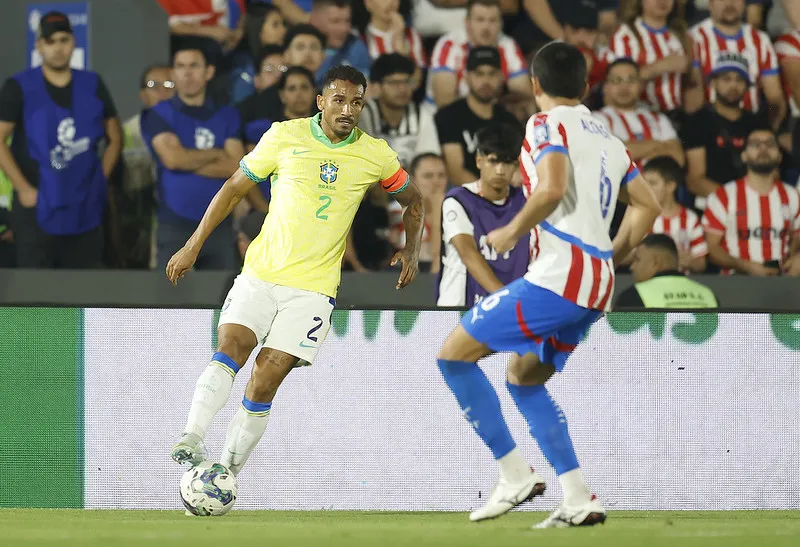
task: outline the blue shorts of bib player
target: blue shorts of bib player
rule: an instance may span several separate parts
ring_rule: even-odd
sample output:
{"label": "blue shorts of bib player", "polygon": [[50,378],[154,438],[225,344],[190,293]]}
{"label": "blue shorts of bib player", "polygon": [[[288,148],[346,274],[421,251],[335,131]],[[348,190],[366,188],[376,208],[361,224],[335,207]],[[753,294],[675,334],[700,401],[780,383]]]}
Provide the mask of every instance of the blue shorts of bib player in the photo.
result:
{"label": "blue shorts of bib player", "polygon": [[562,370],[569,355],[583,339],[591,326],[602,315],[601,311],[584,308],[546,289],[521,278],[485,298],[474,306],[461,320],[462,327],[477,341],[488,346],[494,352],[508,351],[521,355],[531,353],[537,356],[540,362],[553,365],[558,372]]}

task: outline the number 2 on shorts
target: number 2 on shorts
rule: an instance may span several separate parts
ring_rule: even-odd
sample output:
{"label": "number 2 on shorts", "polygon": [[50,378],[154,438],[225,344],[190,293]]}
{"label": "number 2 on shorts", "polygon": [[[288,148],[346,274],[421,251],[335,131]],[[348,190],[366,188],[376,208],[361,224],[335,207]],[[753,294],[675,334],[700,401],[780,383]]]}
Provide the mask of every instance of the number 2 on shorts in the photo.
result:
{"label": "number 2 on shorts", "polygon": [[320,201],[324,203],[317,209],[316,214],[316,219],[327,220],[329,215],[323,213],[330,205],[332,201],[331,197],[326,195],[322,195],[318,197]]}
{"label": "number 2 on shorts", "polygon": [[323,320],[320,317],[316,316],[312,319],[316,322],[316,325],[309,330],[307,334],[307,339],[313,342],[317,342],[319,338],[313,334],[321,328],[323,324]]}

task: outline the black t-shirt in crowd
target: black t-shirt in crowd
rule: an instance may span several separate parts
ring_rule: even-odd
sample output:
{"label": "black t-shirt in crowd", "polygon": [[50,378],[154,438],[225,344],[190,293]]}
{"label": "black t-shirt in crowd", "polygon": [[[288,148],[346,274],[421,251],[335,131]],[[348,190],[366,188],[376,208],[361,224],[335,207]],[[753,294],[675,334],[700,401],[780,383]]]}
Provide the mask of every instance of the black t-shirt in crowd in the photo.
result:
{"label": "black t-shirt in crowd", "polygon": [[[28,182],[35,187],[39,186],[38,174],[39,166],[29,155],[24,131],[23,106],[25,100],[20,84],[13,78],[8,78],[0,90],[0,121],[8,122],[15,124],[11,149],[14,158]],[[71,81],[66,87],[58,87],[45,80],[47,92],[53,101],[60,107],[67,109],[71,107],[73,99],[73,86]],[[112,118],[117,116],[117,111],[109,92],[101,78],[98,77],[96,96],[104,104],[104,119]],[[82,100],[79,96],[73,100]]]}
{"label": "black t-shirt in crowd", "polygon": [[718,114],[712,105],[706,105],[703,109],[687,117],[682,130],[682,140],[686,150],[704,148],[706,152],[706,178],[721,184],[743,177],[747,170],[741,159],[741,153],[744,149],[748,134],[756,129],[770,128],[766,114],[755,114],[745,111],[737,121],[731,121]]}
{"label": "black t-shirt in crowd", "polygon": [[456,143],[461,145],[464,158],[464,168],[475,174],[475,179],[479,177],[476,162],[476,152],[477,144],[476,135],[479,130],[494,124],[506,124],[518,131],[521,135],[523,131],[522,125],[513,115],[500,105],[494,105],[492,119],[486,120],[476,115],[469,107],[466,99],[461,99],[443,108],[437,112],[434,118],[440,144]]}

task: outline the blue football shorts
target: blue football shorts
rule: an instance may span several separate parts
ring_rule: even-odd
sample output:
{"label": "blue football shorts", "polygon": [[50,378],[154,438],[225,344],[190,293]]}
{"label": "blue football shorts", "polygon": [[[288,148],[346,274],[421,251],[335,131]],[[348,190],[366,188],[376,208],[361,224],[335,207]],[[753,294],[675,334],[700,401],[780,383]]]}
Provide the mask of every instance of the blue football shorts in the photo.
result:
{"label": "blue football shorts", "polygon": [[520,278],[485,298],[474,306],[461,320],[462,327],[477,341],[486,345],[495,352],[513,352],[520,355],[534,353],[542,363],[553,365],[558,371],[562,370],[569,355],[583,339],[593,323],[603,315],[601,311],[584,308],[546,289]]}

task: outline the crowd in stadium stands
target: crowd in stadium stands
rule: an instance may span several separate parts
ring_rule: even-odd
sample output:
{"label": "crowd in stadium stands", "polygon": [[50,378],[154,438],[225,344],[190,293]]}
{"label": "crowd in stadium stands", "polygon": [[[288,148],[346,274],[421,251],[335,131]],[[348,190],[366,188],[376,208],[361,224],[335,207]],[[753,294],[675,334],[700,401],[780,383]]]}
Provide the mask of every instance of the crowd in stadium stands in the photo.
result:
{"label": "crowd in stadium stands", "polygon": [[[350,64],[369,76],[368,99],[358,126],[388,141],[422,190],[427,213],[421,261],[423,271],[440,271],[442,235],[462,229],[443,227],[442,210],[448,191],[464,185],[479,196],[478,132],[497,126],[522,138],[535,107],[528,70],[530,57],[549,40],[564,40],[583,50],[591,76],[584,104],[595,112],[598,126],[623,140],[661,200],[663,211],[652,232],[671,237],[677,251],[675,269],[685,273],[718,272],[757,275],[800,275],[800,204],[797,183],[800,166],[800,1],[782,0],[157,0],[167,14],[171,33],[169,63],[145,69],[140,80],[141,113],[121,123],[101,75],[76,71],[26,71],[5,80],[0,96],[0,267],[57,268],[161,268],[189,236],[216,191],[273,122],[315,115],[315,96],[325,71],[338,64]],[[349,236],[344,268],[358,272],[383,270],[404,239],[401,207],[377,188],[366,195]],[[208,242],[196,265],[197,269],[236,269],[271,205],[269,181],[254,189]],[[70,53],[70,22],[60,13],[43,16],[39,32],[45,65],[57,68]],[[652,239],[648,248],[670,251],[662,239]],[[511,187],[531,183],[514,170]],[[612,231],[617,229],[625,208],[619,206]]]}

